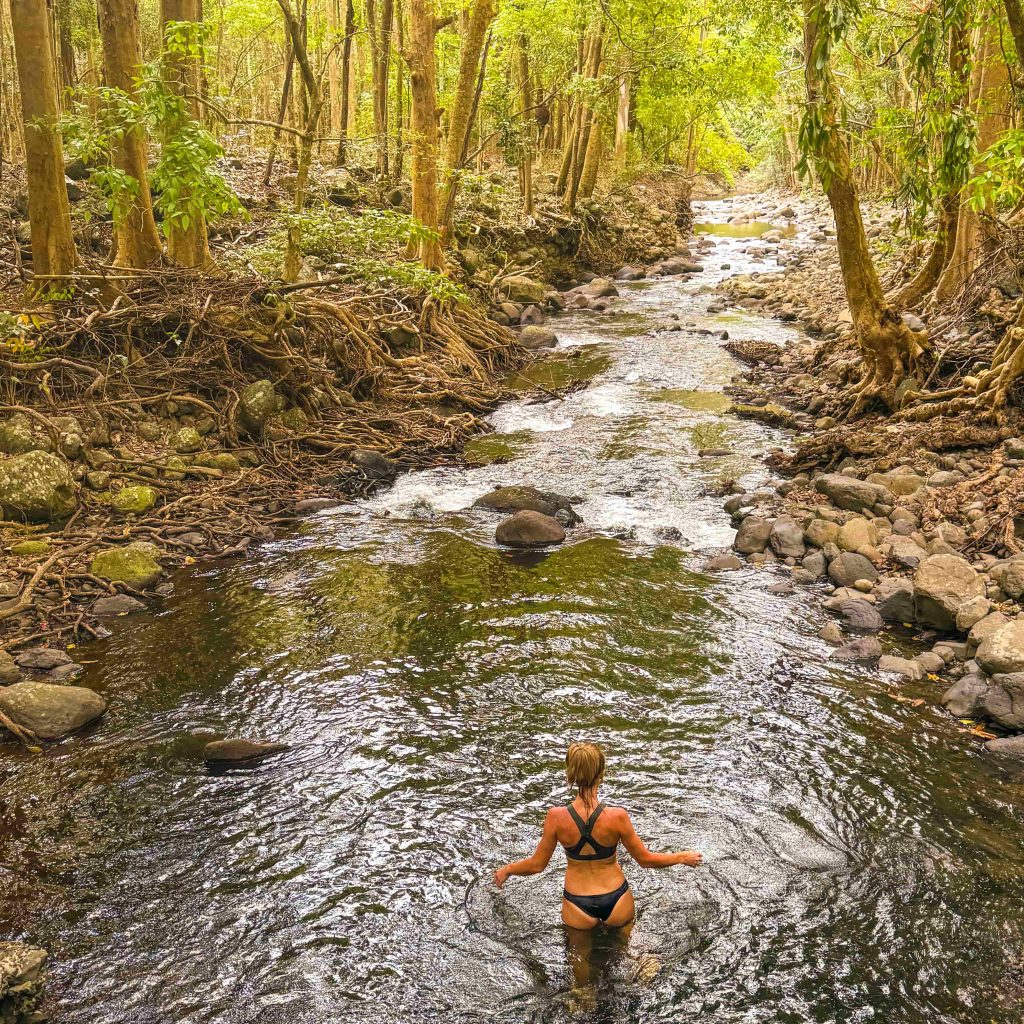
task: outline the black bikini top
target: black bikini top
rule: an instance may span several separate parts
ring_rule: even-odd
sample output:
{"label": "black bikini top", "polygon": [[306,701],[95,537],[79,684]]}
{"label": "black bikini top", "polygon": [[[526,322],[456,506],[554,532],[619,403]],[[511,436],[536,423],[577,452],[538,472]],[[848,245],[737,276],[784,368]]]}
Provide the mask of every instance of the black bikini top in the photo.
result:
{"label": "black bikini top", "polygon": [[[570,803],[566,807],[580,832],[580,840],[572,846],[566,846],[565,850],[567,858],[580,861],[589,861],[607,859],[615,855],[618,843],[610,846],[606,846],[598,842],[592,835],[593,826],[604,809],[604,804],[600,802],[585,822]],[[595,852],[585,854],[581,852],[587,845]]]}

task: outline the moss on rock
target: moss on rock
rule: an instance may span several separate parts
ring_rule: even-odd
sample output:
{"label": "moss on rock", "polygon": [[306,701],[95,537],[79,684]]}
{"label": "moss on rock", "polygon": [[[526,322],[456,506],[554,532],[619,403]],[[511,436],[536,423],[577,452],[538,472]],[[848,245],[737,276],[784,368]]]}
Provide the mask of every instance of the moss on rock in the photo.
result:
{"label": "moss on rock", "polygon": [[7,518],[32,522],[47,522],[65,518],[73,512],[77,505],[76,487],[70,471],[64,460],[53,454],[36,450],[9,458],[0,463],[0,503]]}
{"label": "moss on rock", "polygon": [[91,572],[100,578],[116,582],[122,582],[135,589],[143,589],[153,584],[160,577],[162,570],[157,560],[158,549],[154,545],[144,542],[134,542],[122,547],[110,548],[100,552],[92,559]]}
{"label": "moss on rock", "polygon": [[113,496],[111,503],[116,509],[124,513],[138,514],[148,511],[154,507],[158,499],[159,495],[155,489],[146,485],[137,485],[123,488]]}

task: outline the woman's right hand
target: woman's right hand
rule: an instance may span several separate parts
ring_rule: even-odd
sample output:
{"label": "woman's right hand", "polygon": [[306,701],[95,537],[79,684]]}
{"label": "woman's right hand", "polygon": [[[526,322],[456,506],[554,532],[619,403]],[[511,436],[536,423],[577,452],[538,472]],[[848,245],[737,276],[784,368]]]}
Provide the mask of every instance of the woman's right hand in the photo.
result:
{"label": "woman's right hand", "polygon": [[697,867],[701,865],[703,861],[703,855],[698,851],[684,851],[678,855],[680,864],[691,867]]}

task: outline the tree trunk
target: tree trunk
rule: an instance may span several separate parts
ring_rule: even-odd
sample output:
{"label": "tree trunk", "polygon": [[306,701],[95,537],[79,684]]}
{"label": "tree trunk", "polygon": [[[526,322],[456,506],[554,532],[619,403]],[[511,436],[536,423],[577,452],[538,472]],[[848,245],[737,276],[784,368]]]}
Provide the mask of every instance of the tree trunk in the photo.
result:
{"label": "tree trunk", "polygon": [[865,373],[858,388],[850,415],[854,416],[877,398],[891,409],[899,407],[898,391],[905,380],[918,374],[928,339],[911,331],[885,299],[868,246],[850,162],[849,141],[840,124],[838,91],[833,78],[829,57],[829,41],[818,34],[819,0],[804,0],[804,60],[808,118],[805,126],[806,142],[834,214],[841,271],[853,327],[865,365]]}
{"label": "tree trunk", "polygon": [[[982,155],[1010,125],[1009,104],[1008,69],[1001,51],[1000,26],[996,20],[989,18],[977,27],[974,48],[976,55],[972,91],[978,116],[977,153]],[[966,203],[961,201],[954,242],[935,292],[937,301],[947,300],[966,284],[973,275],[983,252],[985,239],[979,214]]]}
{"label": "tree trunk", "polygon": [[521,195],[524,215],[528,217],[532,216],[534,211],[533,174],[535,123],[531,110],[532,103],[529,68],[528,39],[524,34],[518,38],[517,51],[517,66],[522,124],[520,134],[521,139],[520,168]]}
{"label": "tree trunk", "polygon": [[[396,180],[400,180],[403,172],[404,158],[404,111],[405,105],[404,88],[405,78],[401,64],[396,64],[394,90],[394,123],[393,127],[394,147],[394,157],[392,163],[392,172]],[[396,0],[395,16],[397,40],[397,52],[401,53],[405,47],[404,30],[404,15],[401,0]]]}
{"label": "tree trunk", "polygon": [[77,79],[74,50],[71,31],[71,24],[72,14],[69,0],[65,0],[55,6],[54,12],[57,26],[60,57],[60,87],[65,91],[73,89],[77,84]]}
{"label": "tree trunk", "polygon": [[[50,22],[45,0],[11,0],[10,6],[23,117],[33,274],[39,279],[73,274],[76,262],[69,203],[64,178],[64,164],[61,139],[54,126],[59,114],[55,68],[51,56]],[[62,283],[56,280],[55,287],[60,288]]]}
{"label": "tree trunk", "polygon": [[[278,111],[277,124],[281,126],[285,123],[290,104],[294,67],[294,52],[289,38],[286,34],[286,49],[285,72],[282,87],[281,98]],[[272,177],[276,156],[276,152],[281,132],[280,128],[274,128],[263,178],[263,186],[269,186]]]}
{"label": "tree trunk", "polygon": [[584,161],[579,190],[579,197],[583,199],[590,199],[593,195],[596,185],[602,149],[602,128],[599,120],[595,115],[591,128],[586,155]]}
{"label": "tree trunk", "polygon": [[[209,247],[206,218],[202,211],[197,209],[190,212],[187,226],[165,217],[164,225],[169,259],[185,267],[211,269],[215,266]],[[169,91],[180,96],[199,95],[199,62],[179,54],[166,53],[164,57],[165,83]],[[189,22],[197,24],[200,12],[197,0],[160,0],[160,19],[163,33],[170,22]],[[194,98],[188,101],[188,113],[195,121],[199,119],[198,103]],[[168,137],[173,137],[176,126],[168,125]],[[182,199],[187,201],[188,196],[183,194]]]}
{"label": "tree trunk", "polygon": [[[578,128],[570,150],[571,154],[565,185],[564,208],[570,214],[574,212],[586,155],[589,148],[594,117],[594,113],[588,104],[580,100],[579,108]],[[590,44],[588,50],[585,71],[587,77],[594,80],[598,78],[601,65],[604,25],[599,21],[591,31]]]}
{"label": "tree trunk", "polygon": [[341,79],[338,41],[343,38],[343,30],[341,23],[340,0],[326,0],[328,30],[328,89],[330,114],[329,121],[332,132],[339,132],[341,124],[340,118],[341,110]]}
{"label": "tree trunk", "polygon": [[1024,67],[1024,13],[1019,0],[1004,0],[1005,9],[1019,63]]}
{"label": "tree trunk", "polygon": [[313,72],[306,47],[305,17],[300,21],[291,7],[289,0],[277,0],[284,16],[286,28],[300,73],[303,122],[299,138],[296,179],[293,202],[293,215],[289,222],[287,244],[282,274],[284,281],[291,282],[297,280],[301,267],[301,247],[302,237],[299,217],[303,211],[314,142],[323,106],[321,80]]}
{"label": "tree trunk", "polygon": [[378,15],[376,0],[366,0],[367,27],[370,33],[373,110],[375,139],[377,158],[377,173],[379,177],[387,177],[389,173],[388,146],[388,84],[393,14],[393,0],[382,0],[382,5]]}
{"label": "tree trunk", "polygon": [[631,86],[631,76],[627,73],[623,73],[619,84],[614,143],[614,159],[620,163],[626,159],[630,116]]}
{"label": "tree trunk", "polygon": [[478,81],[484,57],[487,31],[496,14],[492,0],[477,0],[471,12],[461,46],[459,69],[451,106],[445,154],[446,181],[442,195],[443,225],[442,234],[445,245],[450,242],[453,228],[455,204],[460,174],[466,159],[476,98],[479,94]]}
{"label": "tree trunk", "polygon": [[[137,182],[137,194],[124,200],[124,208],[115,219],[116,262],[120,265],[133,268],[146,268],[158,262],[163,253],[154,217],[147,172],[147,155],[144,135],[140,127],[127,131],[114,147],[113,161],[116,168]],[[135,0],[98,0],[98,13],[107,85],[135,98],[135,80],[142,64],[138,12]]]}
{"label": "tree trunk", "polygon": [[[438,163],[438,121],[436,87],[435,41],[438,26],[433,0],[410,0],[410,43],[407,56],[410,75],[412,167],[412,216],[423,226],[433,233],[438,231],[437,167]],[[418,258],[426,269],[440,269],[443,265],[443,255],[438,237],[433,237],[411,242],[407,252],[410,258]]]}
{"label": "tree trunk", "polygon": [[347,161],[347,144],[350,118],[352,71],[352,57],[353,37],[355,29],[353,0],[345,0],[344,39],[342,46],[340,91],[341,99],[339,122],[339,139],[336,162],[338,166],[344,166]]}

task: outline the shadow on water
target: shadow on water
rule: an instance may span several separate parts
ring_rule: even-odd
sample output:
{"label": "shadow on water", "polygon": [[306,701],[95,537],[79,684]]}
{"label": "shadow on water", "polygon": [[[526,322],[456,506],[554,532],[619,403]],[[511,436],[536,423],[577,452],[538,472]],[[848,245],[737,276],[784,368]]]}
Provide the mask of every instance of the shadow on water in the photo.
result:
{"label": "shadow on water", "polygon": [[[495,413],[478,461],[402,477],[388,493],[313,518],[248,561],[205,566],[178,575],[175,594],[158,614],[116,620],[110,640],[89,647],[83,683],[107,694],[111,712],[95,730],[36,756],[10,748],[0,768],[0,933],[35,941],[52,950],[57,1019],[68,1024],[368,1024],[591,1021],[646,1024],[695,1020],[712,1024],[947,1024],[1020,1021],[1023,875],[1021,774],[981,755],[934,706],[934,683],[907,684],[924,707],[898,701],[878,679],[829,661],[808,596],[767,594],[778,573],[750,568],[720,576],[701,572],[703,556],[728,544],[732,530],[709,490],[725,469],[750,489],[764,480],[758,455],[786,437],[759,424],[722,418],[722,390],[735,366],[714,338],[684,331],[650,335],[674,313],[700,321],[711,298],[696,291],[712,272],[692,282],[662,281],[623,297],[645,328],[629,337],[600,335],[610,320],[567,316],[553,362],[532,368],[551,385],[581,371],[590,386],[552,402],[513,401]],[[494,866],[532,850],[546,806],[565,797],[561,772],[566,742],[582,736],[604,743],[610,759],[608,798],[627,807],[655,849],[699,847],[707,859],[700,871],[642,872],[625,859],[639,912],[628,956],[603,934],[586,963],[597,983],[582,1003],[559,917],[561,871],[491,886]],[[581,496],[582,525],[555,551],[515,556],[493,545],[494,519],[471,503],[493,486],[524,481]],[[284,740],[293,750],[240,771],[210,772],[201,763],[205,739],[236,734]],[[739,326],[782,343],[792,329],[751,319]],[[731,454],[723,461],[696,452],[723,428]],[[719,238],[715,251],[743,273],[741,246]]]}

